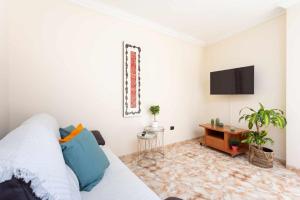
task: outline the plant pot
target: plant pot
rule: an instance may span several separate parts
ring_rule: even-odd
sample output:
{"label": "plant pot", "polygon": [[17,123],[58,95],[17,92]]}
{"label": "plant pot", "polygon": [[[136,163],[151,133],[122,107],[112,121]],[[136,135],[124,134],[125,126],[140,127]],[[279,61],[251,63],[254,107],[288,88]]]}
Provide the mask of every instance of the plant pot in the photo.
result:
{"label": "plant pot", "polygon": [[273,166],[274,157],[274,153],[273,150],[263,147],[263,149],[261,150],[257,148],[259,147],[252,145],[250,145],[249,148],[249,162],[259,167],[266,168],[272,168]]}
{"label": "plant pot", "polygon": [[231,147],[234,153],[237,153],[239,148],[238,146],[233,146]]}
{"label": "plant pot", "polygon": [[153,121],[151,125],[153,128],[157,128],[159,125],[157,121]]}

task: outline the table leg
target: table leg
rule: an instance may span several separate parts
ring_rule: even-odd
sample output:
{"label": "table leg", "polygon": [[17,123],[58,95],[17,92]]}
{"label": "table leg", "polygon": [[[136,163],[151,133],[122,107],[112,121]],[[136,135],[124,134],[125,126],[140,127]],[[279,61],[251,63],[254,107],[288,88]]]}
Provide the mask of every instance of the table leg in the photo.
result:
{"label": "table leg", "polygon": [[164,139],[164,130],[162,133],[162,145],[163,157],[165,157],[165,152]]}
{"label": "table leg", "polygon": [[138,152],[138,163],[140,160],[140,155],[141,151],[140,146],[140,141],[139,139],[137,144]]}

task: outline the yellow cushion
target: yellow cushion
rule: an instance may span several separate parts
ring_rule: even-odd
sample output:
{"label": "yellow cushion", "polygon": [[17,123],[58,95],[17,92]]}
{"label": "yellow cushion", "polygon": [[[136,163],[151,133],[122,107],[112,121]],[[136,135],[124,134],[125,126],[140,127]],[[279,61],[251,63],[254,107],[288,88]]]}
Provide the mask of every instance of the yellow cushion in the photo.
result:
{"label": "yellow cushion", "polygon": [[64,143],[70,141],[81,132],[84,128],[82,124],[80,124],[76,127],[77,128],[73,130],[69,135],[64,138],[59,140],[60,143]]}

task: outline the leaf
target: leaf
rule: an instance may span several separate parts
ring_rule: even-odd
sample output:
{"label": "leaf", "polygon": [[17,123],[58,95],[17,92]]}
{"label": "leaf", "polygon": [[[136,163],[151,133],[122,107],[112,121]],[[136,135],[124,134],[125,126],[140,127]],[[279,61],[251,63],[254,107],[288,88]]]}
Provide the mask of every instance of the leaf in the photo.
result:
{"label": "leaf", "polygon": [[279,123],[279,127],[282,128],[284,128],[284,121],[279,115],[278,119]]}
{"label": "leaf", "polygon": [[278,118],[280,122],[280,128],[284,128],[286,125],[286,118],[283,116],[278,116]]}
{"label": "leaf", "polygon": [[246,108],[255,113],[256,111],[253,109],[249,107],[246,107]]}
{"label": "leaf", "polygon": [[265,143],[269,143],[268,142],[272,144],[275,142],[270,138],[265,138],[264,141]]}
{"label": "leaf", "polygon": [[263,132],[262,130],[260,134],[261,138],[262,138],[268,135],[267,134],[267,133],[264,129]]}
{"label": "leaf", "polygon": [[241,115],[242,111],[245,111],[243,110],[247,109],[253,112],[257,112],[255,110],[249,107],[245,107],[243,108],[239,111],[239,115]]}
{"label": "leaf", "polygon": [[282,115],[284,115],[284,111],[283,111],[279,109],[272,109],[273,111],[277,111]]}
{"label": "leaf", "polygon": [[283,117],[285,122],[285,127],[287,125],[287,121],[285,117]]}
{"label": "leaf", "polygon": [[243,108],[239,111],[239,115],[241,115],[242,111],[246,108]]}
{"label": "leaf", "polygon": [[259,103],[260,107],[260,109],[264,110],[264,105],[263,107],[262,103]]}
{"label": "leaf", "polygon": [[243,116],[239,118],[239,122],[245,118],[244,116]]}
{"label": "leaf", "polygon": [[268,126],[270,122],[270,117],[267,111],[266,113],[265,111],[263,119],[265,125]]}
{"label": "leaf", "polygon": [[255,113],[253,113],[250,118],[249,120],[249,124],[250,122],[252,124],[251,129],[255,123],[256,125],[257,119],[257,114]]}
{"label": "leaf", "polygon": [[251,116],[251,115],[247,115],[245,118],[246,122]]}
{"label": "leaf", "polygon": [[281,118],[283,122],[283,128],[286,127],[287,123],[286,118],[283,116],[281,116]]}
{"label": "leaf", "polygon": [[240,142],[242,143],[247,143],[247,139],[245,139]]}
{"label": "leaf", "polygon": [[251,122],[248,123],[248,128],[251,129],[252,129],[253,125],[253,123]]}

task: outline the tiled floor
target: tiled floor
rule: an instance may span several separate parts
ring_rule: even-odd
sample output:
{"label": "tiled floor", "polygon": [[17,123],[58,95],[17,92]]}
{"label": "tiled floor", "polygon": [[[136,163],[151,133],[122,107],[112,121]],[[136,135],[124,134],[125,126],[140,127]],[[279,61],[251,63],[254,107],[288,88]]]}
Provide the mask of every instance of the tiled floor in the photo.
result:
{"label": "tiled floor", "polygon": [[138,166],[136,162],[136,156],[125,156],[121,158],[126,165],[154,191],[163,199],[170,196],[176,196],[186,200],[205,199],[235,199],[239,200],[256,199],[262,200],[263,199],[300,199],[300,177],[294,172],[286,169],[283,165],[278,162],[274,162],[274,168],[270,169],[263,169],[249,164],[245,156],[241,156],[234,158],[219,152],[199,145],[198,141],[194,140],[185,143],[168,147],[165,158],[164,159],[157,155],[157,165],[145,168]]}

